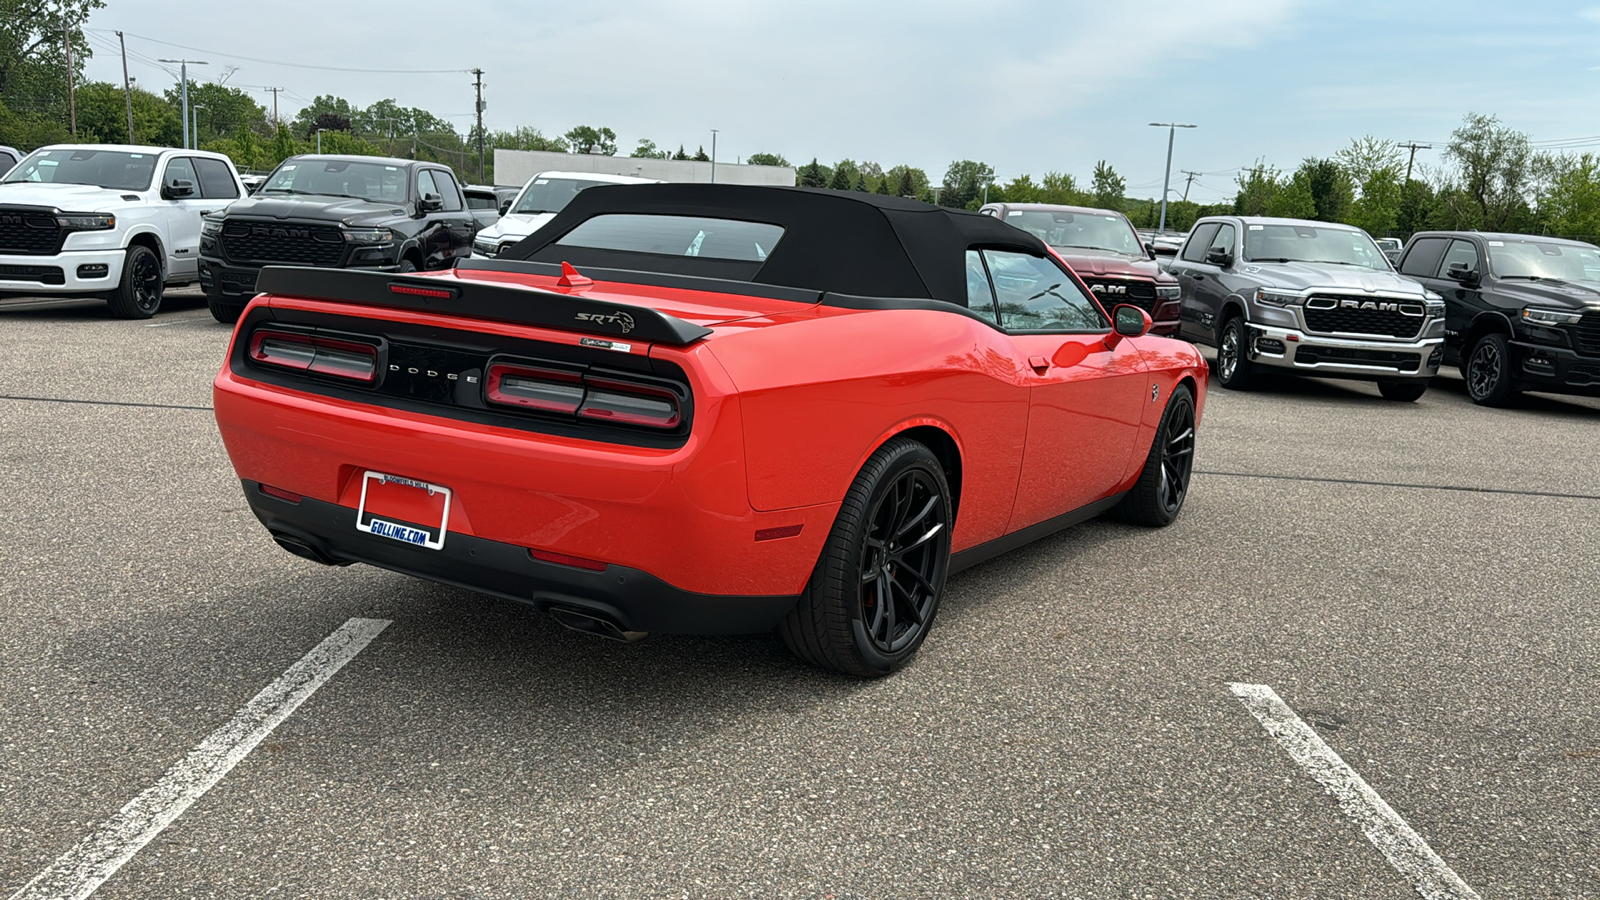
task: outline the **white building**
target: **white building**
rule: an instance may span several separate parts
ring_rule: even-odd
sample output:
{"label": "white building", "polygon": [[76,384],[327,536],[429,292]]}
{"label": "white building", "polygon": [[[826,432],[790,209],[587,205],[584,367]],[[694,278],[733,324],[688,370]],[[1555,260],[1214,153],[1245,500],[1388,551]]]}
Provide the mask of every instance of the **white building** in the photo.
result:
{"label": "white building", "polygon": [[744,165],[717,161],[713,175],[713,164],[708,162],[535,151],[497,149],[493,150],[495,182],[502,185],[523,185],[536,174],[545,171],[588,172],[641,177],[676,183],[719,183],[771,186],[795,186],[796,170],[792,167]]}

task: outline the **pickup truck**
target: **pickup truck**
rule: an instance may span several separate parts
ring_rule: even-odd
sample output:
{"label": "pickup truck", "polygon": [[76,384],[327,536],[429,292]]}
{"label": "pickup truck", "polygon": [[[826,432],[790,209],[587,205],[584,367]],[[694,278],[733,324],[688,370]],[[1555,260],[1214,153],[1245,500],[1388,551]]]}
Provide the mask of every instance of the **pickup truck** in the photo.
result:
{"label": "pickup truck", "polygon": [[104,297],[115,317],[148,318],[158,311],[166,287],[195,281],[202,217],[238,199],[243,191],[234,166],[226,156],[201,151],[125,145],[52,145],[35,150],[0,178],[0,295]]}
{"label": "pickup truck", "polygon": [[21,159],[22,155],[19,151],[11,147],[0,145],[0,177],[5,174]]}
{"label": "pickup truck", "polygon": [[499,219],[479,232],[474,241],[472,250],[474,258],[494,258],[547,223],[581,191],[603,185],[660,183],[652,179],[595,173],[550,171],[537,174],[524,185]]}
{"label": "pickup truck", "polygon": [[1383,398],[1404,402],[1419,400],[1438,369],[1444,353],[1445,309],[1443,299],[1414,280],[1398,275],[1366,232],[1349,226],[1317,221],[1259,217],[1217,216],[1200,219],[1169,269],[1182,285],[1180,335],[1217,348],[1216,379],[1227,389],[1249,389],[1265,371],[1376,381]]}

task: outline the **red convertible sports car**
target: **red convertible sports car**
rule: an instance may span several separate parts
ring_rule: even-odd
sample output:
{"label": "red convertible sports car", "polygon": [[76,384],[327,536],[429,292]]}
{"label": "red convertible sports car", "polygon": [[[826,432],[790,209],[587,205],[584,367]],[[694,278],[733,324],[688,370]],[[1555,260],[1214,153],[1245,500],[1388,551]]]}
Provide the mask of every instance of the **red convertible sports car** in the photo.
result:
{"label": "red convertible sports car", "polygon": [[571,627],[625,640],[651,633],[749,633],[777,629],[797,656],[837,672],[876,677],[906,664],[928,633],[949,574],[1108,510],[1145,526],[1170,523],[1185,500],[1208,369],[1190,344],[1148,335],[1149,316],[1131,305],[1107,312],[1041,241],[990,217],[872,195],[801,189],[669,184],[586,190],[545,227],[494,261],[463,261],[451,272],[412,274],[267,267],[214,385],[217,423],[253,511],[284,549],[325,564],[364,563],[530,603]]}

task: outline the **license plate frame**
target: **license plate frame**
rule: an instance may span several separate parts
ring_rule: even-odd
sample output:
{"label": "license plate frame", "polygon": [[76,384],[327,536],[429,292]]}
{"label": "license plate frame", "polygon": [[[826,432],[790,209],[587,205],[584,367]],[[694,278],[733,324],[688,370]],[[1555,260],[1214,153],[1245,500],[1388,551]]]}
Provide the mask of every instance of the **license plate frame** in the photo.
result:
{"label": "license plate frame", "polygon": [[[449,515],[454,493],[447,487],[419,480],[372,470],[364,470],[361,494],[356,517],[356,527],[358,531],[413,546],[435,551],[443,549],[448,532]],[[437,525],[433,521],[433,507],[437,507]]]}

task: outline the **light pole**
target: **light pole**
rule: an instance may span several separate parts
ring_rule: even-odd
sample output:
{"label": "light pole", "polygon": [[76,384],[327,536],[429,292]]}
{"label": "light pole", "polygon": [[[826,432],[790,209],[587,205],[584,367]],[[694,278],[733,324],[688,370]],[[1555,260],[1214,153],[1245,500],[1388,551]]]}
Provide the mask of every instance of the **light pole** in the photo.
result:
{"label": "light pole", "polygon": [[180,64],[181,93],[184,149],[192,149],[190,145],[189,118],[189,94],[186,70],[188,64],[203,65],[210,64],[205,61],[181,59],[158,59],[159,62]]}
{"label": "light pole", "polygon": [[199,138],[198,130],[199,110],[205,108],[203,104],[196,103],[192,105],[193,113],[193,126],[192,131],[194,148],[198,149]]}
{"label": "light pole", "polygon": [[319,155],[322,153],[322,145],[321,134],[324,129],[319,127],[315,129],[316,144],[317,148],[316,151]]}
{"label": "light pole", "polygon": [[710,182],[715,184],[717,143],[717,138],[719,129],[711,129],[713,140],[713,145],[711,155],[711,159]]}
{"label": "light pole", "polygon": [[1151,122],[1150,127],[1169,127],[1169,142],[1164,180],[1163,193],[1158,233],[1164,233],[1167,209],[1168,195],[1170,188],[1170,175],[1175,129],[1179,127],[1188,128],[1196,128],[1196,125],[1179,123],[1159,123]]}

